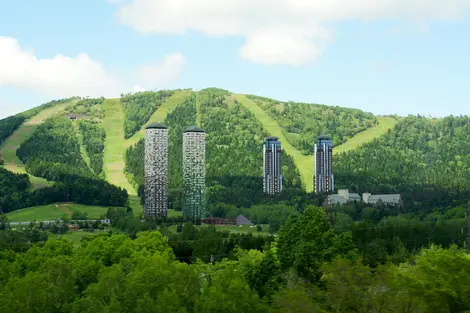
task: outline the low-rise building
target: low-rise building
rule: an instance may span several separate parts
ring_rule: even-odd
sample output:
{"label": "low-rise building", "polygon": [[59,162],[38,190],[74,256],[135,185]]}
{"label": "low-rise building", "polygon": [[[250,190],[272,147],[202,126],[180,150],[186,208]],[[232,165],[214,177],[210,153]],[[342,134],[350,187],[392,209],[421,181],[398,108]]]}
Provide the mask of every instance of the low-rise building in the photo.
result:
{"label": "low-rise building", "polygon": [[324,206],[337,205],[343,205],[348,203],[361,202],[375,206],[394,206],[403,207],[404,205],[403,201],[400,194],[393,194],[373,195],[369,193],[363,193],[362,197],[357,193],[350,193],[348,189],[340,189],[337,194],[328,195],[324,202]]}

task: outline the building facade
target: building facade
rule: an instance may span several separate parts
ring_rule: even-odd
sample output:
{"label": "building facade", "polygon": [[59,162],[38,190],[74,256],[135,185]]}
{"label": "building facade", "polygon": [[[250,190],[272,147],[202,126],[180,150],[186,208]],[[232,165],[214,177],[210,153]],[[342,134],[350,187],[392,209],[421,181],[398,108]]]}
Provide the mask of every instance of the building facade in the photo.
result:
{"label": "building facade", "polygon": [[206,171],[205,160],[205,141],[206,133],[201,129],[195,126],[190,126],[183,133],[183,162],[182,166],[183,182],[183,215],[191,219],[203,218],[207,217],[207,213],[205,199],[205,175]]}
{"label": "building facade", "polygon": [[144,216],[149,219],[157,217],[166,217],[168,214],[168,130],[165,125],[158,123],[152,123],[146,128],[145,139],[144,164],[144,190],[145,194],[144,207]]}
{"label": "building facade", "polygon": [[270,194],[274,194],[282,192],[282,183],[281,160],[281,144],[277,137],[267,137],[263,145],[263,165],[264,173],[263,188],[265,193]]}
{"label": "building facade", "polygon": [[332,171],[332,167],[333,145],[332,140],[327,136],[320,136],[317,141],[314,147],[314,189],[315,193],[320,194],[334,191],[334,176]]}

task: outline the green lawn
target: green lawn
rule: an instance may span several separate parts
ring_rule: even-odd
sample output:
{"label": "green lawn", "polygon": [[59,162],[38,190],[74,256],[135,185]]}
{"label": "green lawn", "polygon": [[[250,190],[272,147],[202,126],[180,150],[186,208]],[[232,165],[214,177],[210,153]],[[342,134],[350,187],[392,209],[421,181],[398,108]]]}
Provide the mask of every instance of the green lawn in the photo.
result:
{"label": "green lawn", "polygon": [[[4,142],[0,148],[0,154],[4,160],[4,168],[16,173],[26,173],[24,164],[19,159],[16,155],[17,148],[26,140],[30,138],[34,131],[42,122],[48,118],[59,114],[68,106],[77,101],[75,100],[70,102],[59,104],[41,111],[30,119],[26,121],[6,140]],[[42,178],[30,176],[30,179],[34,187],[38,188],[51,185],[52,183]]]}
{"label": "green lawn", "polygon": [[76,246],[80,245],[81,239],[84,237],[90,236],[94,236],[105,232],[101,231],[90,232],[85,230],[81,231],[82,230],[78,231],[70,231],[66,233],[61,235],[50,233],[48,235],[48,240],[53,240],[57,239],[62,238],[69,240]]}
{"label": "green lawn", "polygon": [[93,206],[71,203],[57,203],[53,204],[33,207],[14,211],[6,214],[9,221],[14,222],[27,222],[36,220],[37,221],[52,220],[58,217],[65,217],[63,216],[71,217],[73,212],[77,212],[88,213],[88,219],[97,219],[104,215],[107,211],[109,207]]}
{"label": "green lawn", "polygon": [[119,99],[106,99],[104,102],[105,117],[102,122],[102,125],[106,132],[106,137],[103,162],[103,167],[107,180],[113,184],[123,188],[127,190],[129,194],[133,195],[137,194],[133,186],[128,181],[124,173],[125,164],[124,157],[126,146],[124,138],[124,112]]}
{"label": "green lawn", "polygon": [[268,133],[272,136],[278,137],[282,144],[282,148],[286,153],[292,157],[299,170],[301,176],[302,182],[306,188],[307,191],[313,191],[313,173],[314,169],[313,162],[313,156],[309,155],[302,155],[300,151],[290,144],[284,135],[282,129],[278,123],[253,101],[244,95],[237,94],[233,96],[237,101],[248,109],[260,122]]}
{"label": "green lawn", "polygon": [[391,117],[378,117],[379,124],[375,126],[357,134],[351,138],[343,144],[334,148],[334,152],[335,154],[355,149],[368,142],[387,133],[388,130],[393,128],[398,121],[398,119]]}

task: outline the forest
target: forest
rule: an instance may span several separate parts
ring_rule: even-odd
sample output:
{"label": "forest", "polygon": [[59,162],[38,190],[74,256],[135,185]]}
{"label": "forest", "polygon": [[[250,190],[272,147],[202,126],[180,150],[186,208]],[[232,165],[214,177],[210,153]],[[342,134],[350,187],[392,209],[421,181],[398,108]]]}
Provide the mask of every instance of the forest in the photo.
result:
{"label": "forest", "polygon": [[343,143],[356,134],[367,129],[377,124],[377,118],[371,113],[367,113],[357,109],[351,109],[347,108],[314,104],[291,102],[283,102],[263,97],[251,95],[246,96],[253,100],[265,110],[272,117],[277,120],[289,142],[305,155],[311,155],[314,147],[315,139],[321,135],[328,135],[333,141],[335,146]]}
{"label": "forest", "polygon": [[333,164],[337,188],[346,187],[353,191],[377,193],[401,193],[405,200],[409,209],[414,211],[421,210],[432,210],[433,208],[455,206],[467,202],[470,197],[470,144],[468,140],[470,133],[470,120],[468,116],[458,117],[449,117],[433,120],[418,116],[409,116],[400,122],[386,134],[372,141],[357,149],[336,156]]}
{"label": "forest", "polygon": [[468,281],[470,277],[470,260],[467,254],[454,245],[443,247],[431,245],[403,258],[394,258],[386,253],[382,263],[372,264],[362,257],[351,232],[338,232],[322,208],[307,206],[301,214],[292,214],[282,226],[276,238],[265,239],[262,247],[254,239],[244,242],[242,237],[217,232],[212,226],[200,231],[188,223],[173,237],[165,238],[164,230],[139,232],[132,236],[111,233],[88,236],[75,248],[71,242],[63,239],[48,240],[41,231],[30,229],[22,231],[0,230],[0,293],[0,311],[5,312],[258,312],[384,312],[421,313],[464,312],[470,308]]}
{"label": "forest", "polygon": [[125,139],[129,138],[141,129],[142,126],[148,121],[151,116],[164,101],[174,93],[174,91],[168,90],[160,90],[162,91],[154,92],[150,91],[125,94],[121,95],[121,103],[122,103],[125,115],[124,127],[125,135]]}
{"label": "forest", "polygon": [[103,152],[105,145],[106,134],[104,129],[95,122],[91,122],[86,120],[78,120],[78,127],[81,133],[82,142],[85,147],[86,152],[90,160],[90,167],[95,174],[98,175],[102,174],[103,164]]}

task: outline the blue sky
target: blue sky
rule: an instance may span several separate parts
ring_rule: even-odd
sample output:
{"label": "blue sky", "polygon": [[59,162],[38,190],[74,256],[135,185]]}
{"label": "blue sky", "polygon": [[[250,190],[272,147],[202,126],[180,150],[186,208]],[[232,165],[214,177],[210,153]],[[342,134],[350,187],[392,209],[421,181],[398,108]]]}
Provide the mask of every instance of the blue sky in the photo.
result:
{"label": "blue sky", "polygon": [[[147,89],[220,87],[234,92],[255,94],[272,98],[357,108],[379,114],[420,114],[437,116],[470,114],[470,18],[470,1],[454,0],[444,4],[427,4],[419,0],[383,0],[383,6],[364,0],[310,0],[279,1],[245,0],[143,0],[125,1],[111,0],[28,1],[22,0],[12,1],[0,0],[0,118],[21,111],[55,98],[74,95],[85,96],[116,96],[123,92],[132,92],[136,86]],[[59,54],[67,58],[55,58]]]}

